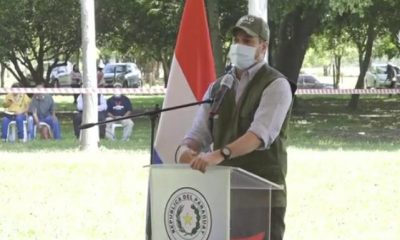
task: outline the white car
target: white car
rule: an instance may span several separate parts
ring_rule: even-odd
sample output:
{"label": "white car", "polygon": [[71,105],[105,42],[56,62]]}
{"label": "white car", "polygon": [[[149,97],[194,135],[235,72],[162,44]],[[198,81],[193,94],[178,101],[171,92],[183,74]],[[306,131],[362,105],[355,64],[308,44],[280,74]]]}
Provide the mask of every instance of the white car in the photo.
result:
{"label": "white car", "polygon": [[70,73],[71,73],[72,69],[72,64],[68,62],[66,65],[58,66],[52,69],[50,76],[51,86],[58,87],[71,87],[72,81]]}
{"label": "white car", "polygon": [[119,83],[125,88],[137,88],[142,86],[142,76],[141,72],[135,63],[131,63],[109,63],[105,66],[104,71],[104,79],[106,87],[113,87],[115,83]]}
{"label": "white car", "polygon": [[333,85],[331,84],[323,83],[319,81],[316,77],[310,74],[307,74],[303,73],[298,75],[297,86],[300,89],[318,89],[333,88]]}
{"label": "white car", "polygon": [[[387,68],[387,64],[373,64],[367,72],[365,78],[365,88],[386,88],[390,87],[390,80],[387,80],[387,71],[386,73]],[[396,72],[396,77],[398,84],[400,81],[400,71],[399,67],[393,65],[397,73]]]}

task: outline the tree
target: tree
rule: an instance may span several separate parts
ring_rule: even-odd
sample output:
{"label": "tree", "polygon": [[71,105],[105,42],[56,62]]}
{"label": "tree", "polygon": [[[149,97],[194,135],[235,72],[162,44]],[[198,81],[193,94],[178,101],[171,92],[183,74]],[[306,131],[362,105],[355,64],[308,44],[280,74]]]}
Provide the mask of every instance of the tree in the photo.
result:
{"label": "tree", "polygon": [[[50,80],[50,73],[52,68],[67,61],[74,52],[78,51],[80,44],[80,21],[79,0],[16,0],[12,1],[0,0],[0,37],[0,59],[7,70],[21,83],[25,86],[32,84],[28,76],[32,78],[33,82],[37,84],[41,83],[48,84]],[[49,67],[45,75],[45,62],[53,62]]]}
{"label": "tree", "polygon": [[349,46],[351,46],[351,43],[349,35],[345,30],[345,23],[342,18],[337,15],[330,15],[324,19],[324,28],[320,36],[324,39],[325,44],[324,47],[325,49],[320,48],[319,50],[323,52],[329,50],[333,58],[333,83],[335,88],[338,88],[341,76],[341,69],[342,61],[345,56],[349,54]]}
{"label": "tree", "polygon": [[[378,1],[375,0],[359,9],[355,8],[352,12],[346,12],[341,16],[346,22],[346,30],[350,35],[351,40],[354,42],[358,50],[359,56],[359,65],[360,71],[355,88],[360,89],[364,88],[364,81],[366,73],[370,65],[372,55],[373,45],[378,35],[384,34],[388,26],[387,16],[392,13],[392,9],[390,1]],[[359,102],[359,94],[353,94],[348,105],[351,110],[356,110]]]}
{"label": "tree", "polygon": [[383,35],[383,36],[378,37],[375,46],[374,57],[378,57],[381,58],[386,57],[387,61],[389,61],[394,58],[399,56],[400,54],[399,49],[396,43],[397,43],[396,39],[388,32],[388,33]]}
{"label": "tree", "polygon": [[0,63],[0,87],[4,87],[4,82],[5,72],[5,68],[4,64]]}
{"label": "tree", "polygon": [[[140,65],[144,65],[152,60],[163,63],[164,76],[165,84],[167,84],[169,70],[174,50],[176,38],[180,24],[181,15],[184,5],[184,0],[177,1],[167,0],[162,1],[148,0],[138,1],[116,0],[100,0],[97,6],[97,20],[100,45],[105,46],[111,46],[121,52],[132,54],[136,60],[141,61]],[[209,20],[209,26],[217,72],[221,74],[224,70],[227,52],[229,48],[231,39],[230,31],[234,23],[243,15],[247,13],[247,0],[234,1],[226,0],[220,0],[216,1],[206,0],[207,9]]]}
{"label": "tree", "polygon": [[113,46],[118,48],[119,52],[132,52],[135,58],[143,61],[142,63],[138,62],[139,65],[144,64],[151,59],[161,62],[163,67],[165,84],[167,84],[169,69],[172,59],[176,36],[178,31],[180,18],[183,7],[184,0],[177,1],[169,0],[158,1],[154,0],[131,1],[127,0],[103,0],[98,3],[100,10],[96,19],[100,22],[98,29],[103,42],[111,42]]}
{"label": "tree", "polygon": [[[223,73],[227,64],[227,57],[230,46],[232,43],[232,37],[231,30],[240,17],[248,13],[248,0],[240,0],[236,1],[226,0],[218,0],[218,10],[219,14],[218,21],[214,24],[210,25],[211,38],[218,38],[220,45],[221,50],[217,51],[216,52],[214,48],[214,54],[215,62],[219,64],[216,65],[216,72],[219,76]],[[214,21],[212,18],[208,21]],[[210,11],[209,7],[206,11]],[[218,25],[218,29],[214,28]]]}
{"label": "tree", "polygon": [[211,41],[213,51],[215,66],[215,68],[217,76],[222,74],[224,70],[224,66],[222,48],[222,38],[220,33],[219,22],[219,17],[220,15],[218,5],[218,1],[212,0],[205,0],[208,17],[208,22]]}
{"label": "tree", "polygon": [[271,30],[270,47],[271,52],[270,61],[271,65],[275,66],[280,71],[291,80],[296,82],[304,59],[304,57],[310,41],[310,37],[319,30],[323,17],[328,13],[329,1],[327,0],[311,1],[290,1],[272,0],[270,3],[270,26]]}

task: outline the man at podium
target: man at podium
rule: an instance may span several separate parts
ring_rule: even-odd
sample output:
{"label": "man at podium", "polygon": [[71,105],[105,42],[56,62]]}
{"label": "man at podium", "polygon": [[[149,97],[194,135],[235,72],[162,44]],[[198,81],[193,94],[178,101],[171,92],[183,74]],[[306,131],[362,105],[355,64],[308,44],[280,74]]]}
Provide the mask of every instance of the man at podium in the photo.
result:
{"label": "man at podium", "polygon": [[[285,180],[287,169],[286,130],[288,125],[292,101],[296,86],[282,74],[268,65],[264,59],[268,48],[269,28],[266,22],[261,18],[249,14],[240,18],[232,30],[233,40],[228,56],[233,66],[231,71],[211,84],[205,94],[204,99],[213,98],[214,102],[210,105],[204,104],[199,109],[191,129],[186,135],[178,151],[178,158],[180,163],[190,163],[192,168],[205,172],[208,166],[219,165],[238,167],[253,173],[268,180],[284,186],[284,191],[275,191],[272,197],[271,224],[271,240],[283,239],[285,227],[284,220],[286,208],[286,185]],[[256,229],[253,236],[260,236]]]}

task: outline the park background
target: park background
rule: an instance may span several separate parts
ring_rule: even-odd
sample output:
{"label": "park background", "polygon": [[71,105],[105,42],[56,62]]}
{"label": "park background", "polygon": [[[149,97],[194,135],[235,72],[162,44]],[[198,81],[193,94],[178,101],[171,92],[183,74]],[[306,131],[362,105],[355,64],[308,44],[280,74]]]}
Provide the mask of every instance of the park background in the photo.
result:
{"label": "park background", "polygon": [[[400,235],[400,211],[397,205],[400,200],[398,171],[400,115],[399,95],[387,95],[300,95],[292,116],[289,135],[289,163],[288,180],[289,198],[286,239],[397,239]],[[148,170],[142,166],[149,164],[150,123],[147,118],[136,118],[133,139],[128,142],[116,142],[101,140],[98,153],[79,152],[79,143],[72,135],[71,114],[74,110],[71,96],[56,96],[64,139],[58,142],[37,140],[26,143],[0,143],[0,239],[144,239]],[[336,88],[363,88],[363,77],[371,62],[398,62],[398,30],[399,2],[394,0],[368,1],[270,1],[271,47],[271,63],[279,69],[286,69],[285,74],[294,80],[301,70],[313,74],[325,82],[337,81]],[[97,11],[99,58],[137,62],[144,74],[146,87],[165,85],[184,1],[103,1],[97,1]],[[12,65],[8,60],[15,56],[8,50],[19,50],[21,46],[27,48],[17,54],[29,53],[22,60],[31,59],[31,45],[38,50],[41,42],[36,42],[41,32],[47,38],[48,51],[44,56],[54,60],[80,62],[79,5],[78,1],[32,1],[37,8],[27,7],[25,1],[11,1],[0,0],[1,23],[0,50],[2,68],[10,65],[9,71],[2,71],[2,86],[8,86],[14,79],[26,84],[31,80],[37,83],[49,81],[44,68],[37,67],[17,75],[10,81]],[[215,4],[220,20],[213,19],[210,28],[212,36],[222,36],[222,40],[213,38],[213,45],[222,45],[223,49],[214,48],[218,74],[222,71],[229,42],[228,28],[245,10],[247,1],[211,1],[207,1],[211,19]],[[131,100],[137,113],[149,110],[163,101],[163,96],[132,96]],[[336,77],[332,71],[325,77],[323,69],[327,67],[331,69],[340,67]],[[44,64],[45,59],[33,59],[34,66]],[[358,100],[356,105],[349,109],[349,103],[355,96]],[[277,33],[284,32],[291,34],[287,39]],[[288,31],[296,28],[303,31]],[[217,24],[220,28],[215,34]]]}
{"label": "park background", "polygon": [[[400,109],[392,107],[399,101],[398,97],[375,96],[362,96],[360,111],[352,112],[346,106],[349,96],[298,96],[303,106],[293,112],[289,134],[288,184],[289,202],[287,214],[287,231],[285,239],[383,239],[396,240],[400,235],[398,202],[400,198],[398,173],[400,169],[399,160]],[[98,153],[79,151],[79,141],[73,137],[70,115],[72,96],[57,96],[57,100],[66,113],[60,115],[64,138],[60,141],[45,141],[39,139],[25,143],[1,143],[0,172],[0,239],[144,239],[148,175],[148,169],[143,167],[149,164],[150,120],[145,117],[136,119],[132,140],[128,142],[101,140]],[[131,96],[135,110],[140,112],[152,109],[153,104],[161,104],[163,96]]]}

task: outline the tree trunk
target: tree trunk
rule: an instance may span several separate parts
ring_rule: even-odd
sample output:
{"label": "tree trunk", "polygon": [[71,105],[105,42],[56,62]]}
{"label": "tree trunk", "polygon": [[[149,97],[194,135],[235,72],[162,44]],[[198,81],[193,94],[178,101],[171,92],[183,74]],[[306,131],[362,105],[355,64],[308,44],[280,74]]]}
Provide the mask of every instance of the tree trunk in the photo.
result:
{"label": "tree trunk", "polygon": [[[364,48],[363,49],[364,46],[359,45],[358,49],[359,53],[359,62],[360,72],[355,88],[358,89],[363,89],[364,87],[365,76],[367,71],[370,64],[372,53],[373,43],[376,37],[376,32],[375,32],[373,24],[370,23],[368,27],[367,34],[367,38],[366,43]],[[360,94],[353,94],[350,101],[349,102],[348,107],[353,111],[357,110],[358,105],[360,96],[358,95]],[[365,51],[361,50],[365,49]]]}
{"label": "tree trunk", "polygon": [[12,54],[8,56],[10,61],[12,64],[14,68],[9,67],[11,66],[6,66],[6,69],[9,70],[14,77],[18,82],[24,86],[28,86],[29,84],[28,82],[29,76],[25,76],[18,63],[17,57],[15,56],[16,54],[14,51]]}
{"label": "tree trunk", "polygon": [[156,61],[155,69],[154,70],[153,69],[154,73],[155,80],[158,80],[160,77],[159,68],[160,70],[160,62],[158,61]]}
{"label": "tree trunk", "polygon": [[167,88],[168,82],[169,73],[170,69],[169,64],[170,64],[167,60],[163,58],[162,60],[162,64],[164,75],[164,87]]}
{"label": "tree trunk", "polygon": [[309,42],[311,36],[315,31],[320,21],[321,17],[311,10],[304,10],[300,5],[290,13],[285,16],[279,28],[279,37],[280,43],[278,43],[278,49],[276,53],[276,68],[284,74],[289,79],[297,83],[297,78],[300,71]]}
{"label": "tree trunk", "polygon": [[0,85],[1,83],[0,87],[3,88],[5,84],[5,68],[3,64],[4,63],[0,63]]}
{"label": "tree trunk", "polygon": [[208,24],[209,28],[210,36],[213,52],[214,57],[215,69],[217,76],[219,76],[223,74],[225,68],[223,60],[222,46],[221,35],[219,25],[219,16],[218,1],[214,0],[206,0],[206,6],[208,18]]}
{"label": "tree trunk", "polygon": [[339,84],[341,76],[340,77],[341,69],[341,62],[342,56],[340,55],[335,55],[335,70],[334,83],[334,87],[335,89],[339,88]]}

